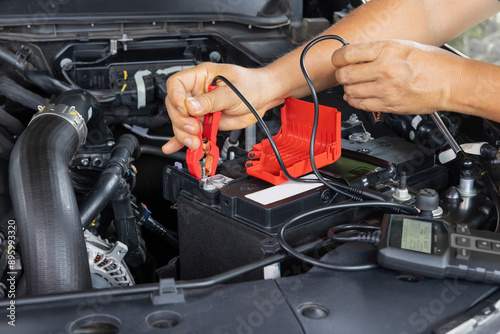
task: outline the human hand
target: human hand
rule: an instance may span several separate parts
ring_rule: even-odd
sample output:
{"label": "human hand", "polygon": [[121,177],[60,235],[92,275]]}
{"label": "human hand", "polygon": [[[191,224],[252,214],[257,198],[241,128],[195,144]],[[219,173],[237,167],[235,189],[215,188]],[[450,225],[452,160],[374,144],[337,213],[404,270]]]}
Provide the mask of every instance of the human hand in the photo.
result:
{"label": "human hand", "polygon": [[167,95],[165,102],[173,127],[175,137],[162,147],[163,152],[167,154],[172,153],[186,146],[192,149],[197,149],[200,144],[197,134],[201,131],[199,122],[193,117],[198,117],[221,110],[223,111],[219,127],[221,131],[244,128],[256,122],[255,118],[243,102],[222,82],[218,83],[219,88],[207,93],[214,77],[218,75],[222,75],[231,81],[252,104],[261,116],[269,109],[281,103],[282,99],[276,96],[275,84],[269,78],[266,69],[248,69],[233,65],[208,63],[204,63],[195,67],[174,74],[167,80]]}
{"label": "human hand", "polygon": [[448,101],[454,88],[459,86],[463,59],[449,52],[436,47],[424,45],[409,41],[390,40],[349,45],[334,52],[332,56],[332,64],[338,68],[335,74],[337,81],[344,86],[344,99],[353,107],[367,111],[378,112],[386,112],[402,114],[419,114],[428,113],[440,110],[447,110]]}

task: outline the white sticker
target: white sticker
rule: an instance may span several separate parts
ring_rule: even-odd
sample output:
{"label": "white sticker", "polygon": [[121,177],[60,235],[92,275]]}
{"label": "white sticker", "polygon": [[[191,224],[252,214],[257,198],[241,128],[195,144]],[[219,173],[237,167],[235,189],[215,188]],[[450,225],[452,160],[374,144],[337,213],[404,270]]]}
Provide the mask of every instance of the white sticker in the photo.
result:
{"label": "white sticker", "polygon": [[[287,182],[277,186],[273,186],[263,190],[261,190],[244,196],[247,198],[263,205],[268,205],[275,202],[279,201],[316,188],[323,184],[319,182],[311,183],[306,183],[291,181]],[[307,175],[300,178],[307,179],[317,179],[316,175]]]}

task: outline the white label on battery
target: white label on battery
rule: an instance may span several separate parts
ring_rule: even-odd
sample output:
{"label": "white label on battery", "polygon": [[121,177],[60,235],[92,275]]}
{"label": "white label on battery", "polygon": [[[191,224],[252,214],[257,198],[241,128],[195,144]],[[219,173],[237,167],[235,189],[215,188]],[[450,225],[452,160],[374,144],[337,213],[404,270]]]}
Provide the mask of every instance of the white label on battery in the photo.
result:
{"label": "white label on battery", "polygon": [[[247,198],[263,205],[268,205],[276,202],[316,188],[322,185],[320,182],[316,183],[305,183],[292,181],[288,181],[288,182],[249,194],[244,196]],[[316,175],[307,175],[300,178],[309,179],[317,179]]]}

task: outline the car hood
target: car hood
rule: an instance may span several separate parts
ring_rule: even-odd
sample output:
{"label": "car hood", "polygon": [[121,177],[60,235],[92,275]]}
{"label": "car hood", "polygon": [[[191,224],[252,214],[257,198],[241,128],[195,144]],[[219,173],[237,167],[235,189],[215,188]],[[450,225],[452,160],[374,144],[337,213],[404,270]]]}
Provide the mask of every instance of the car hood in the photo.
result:
{"label": "car hood", "polygon": [[265,27],[272,27],[289,24],[291,10],[287,0],[257,0],[253,1],[233,0],[219,0],[211,2],[200,0],[150,1],[146,2],[139,0],[129,0],[125,2],[120,0],[110,0],[105,2],[94,0],[87,1],[65,0],[28,1],[10,0],[4,0],[1,5],[2,9],[0,15],[0,26],[34,25],[64,23],[104,23],[153,21],[184,22],[202,22],[231,21]]}

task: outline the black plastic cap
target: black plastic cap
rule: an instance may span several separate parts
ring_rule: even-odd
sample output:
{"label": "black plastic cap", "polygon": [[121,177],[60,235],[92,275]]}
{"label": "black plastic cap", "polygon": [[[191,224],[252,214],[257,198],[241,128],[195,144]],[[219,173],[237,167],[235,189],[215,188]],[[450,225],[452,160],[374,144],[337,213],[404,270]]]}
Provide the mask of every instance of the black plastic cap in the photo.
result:
{"label": "black plastic cap", "polygon": [[422,211],[432,211],[437,209],[439,205],[439,196],[437,192],[433,189],[425,188],[426,189],[421,189],[418,194],[416,200],[416,207]]}

